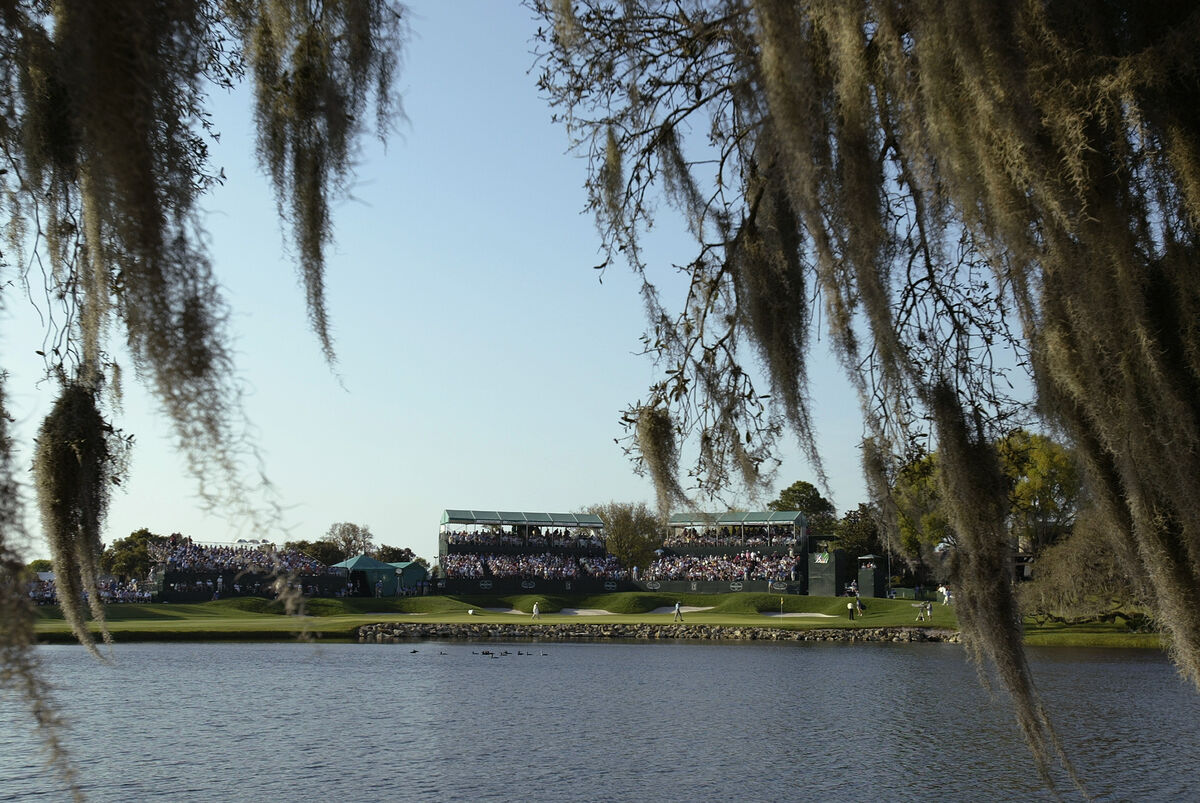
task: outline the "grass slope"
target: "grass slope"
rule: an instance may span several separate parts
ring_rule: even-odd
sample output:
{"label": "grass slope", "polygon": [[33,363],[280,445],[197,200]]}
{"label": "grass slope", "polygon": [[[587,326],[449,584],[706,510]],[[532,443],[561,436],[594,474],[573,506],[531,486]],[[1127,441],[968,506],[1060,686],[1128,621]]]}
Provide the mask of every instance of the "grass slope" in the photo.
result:
{"label": "grass slope", "polygon": [[[436,623],[528,623],[533,604],[538,602],[542,624],[575,623],[670,624],[672,613],[651,613],[675,604],[706,609],[685,613],[685,624],[775,627],[786,629],[895,627],[917,625],[915,604],[908,600],[865,599],[866,613],[852,622],[847,617],[846,598],[795,596],[749,593],[668,595],[648,592],[631,592],[589,596],[523,594],[506,596],[442,596],[395,598],[308,599],[304,616],[287,616],[279,603],[259,598],[235,598],[195,604],[115,605],[106,606],[109,629],[116,641],[163,640],[285,640],[303,637],[350,641],[360,625],[388,621],[416,621]],[[1026,640],[1033,645],[1160,647],[1156,634],[1132,633],[1118,625],[1031,625]],[[43,641],[72,642],[72,635],[56,606],[37,608],[39,638]],[[954,608],[934,604],[934,617],[926,626],[957,628]],[[600,616],[561,615],[563,608],[604,610],[610,612]],[[810,616],[778,616],[782,612]]]}

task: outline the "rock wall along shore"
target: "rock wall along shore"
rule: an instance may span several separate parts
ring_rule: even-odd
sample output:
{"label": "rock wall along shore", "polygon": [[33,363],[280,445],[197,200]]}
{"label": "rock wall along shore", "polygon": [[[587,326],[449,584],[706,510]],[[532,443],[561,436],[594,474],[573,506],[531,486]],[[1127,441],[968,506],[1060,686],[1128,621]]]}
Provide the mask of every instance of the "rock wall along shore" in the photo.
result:
{"label": "rock wall along shore", "polygon": [[793,630],[763,627],[714,626],[681,624],[662,625],[573,623],[555,624],[496,624],[381,623],[359,627],[358,638],[359,643],[396,643],[415,640],[443,639],[480,641],[485,640],[534,640],[555,641],[621,639],[644,640],[674,639],[699,640],[832,641],[853,642],[936,642],[959,643],[959,632],[951,630],[909,627],[874,628],[838,628]]}

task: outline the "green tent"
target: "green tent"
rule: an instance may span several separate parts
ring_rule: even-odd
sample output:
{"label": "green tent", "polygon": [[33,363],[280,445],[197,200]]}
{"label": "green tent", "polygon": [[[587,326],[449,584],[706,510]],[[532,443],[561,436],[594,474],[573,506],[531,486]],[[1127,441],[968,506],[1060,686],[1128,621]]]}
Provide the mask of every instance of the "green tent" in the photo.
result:
{"label": "green tent", "polygon": [[360,572],[365,576],[362,585],[362,593],[371,596],[395,596],[398,590],[397,573],[396,567],[391,564],[383,562],[363,554],[337,564],[333,568],[345,568],[350,575],[352,581],[356,579],[355,574]]}
{"label": "green tent", "polygon": [[425,582],[428,578],[428,570],[419,563],[411,562],[403,562],[391,563],[390,565],[395,567],[398,578],[399,587],[402,588],[414,589],[418,588],[420,583]]}

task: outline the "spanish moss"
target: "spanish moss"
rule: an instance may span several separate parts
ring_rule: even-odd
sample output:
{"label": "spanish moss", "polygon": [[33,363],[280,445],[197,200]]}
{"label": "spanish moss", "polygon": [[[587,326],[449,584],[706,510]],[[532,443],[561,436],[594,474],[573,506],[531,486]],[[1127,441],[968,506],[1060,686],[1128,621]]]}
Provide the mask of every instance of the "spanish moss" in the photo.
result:
{"label": "spanish moss", "polygon": [[[832,347],[862,399],[872,488],[882,496],[913,455],[939,453],[937,479],[954,534],[950,564],[968,644],[1012,693],[1021,726],[1045,780],[1056,760],[1067,767],[1025,662],[1005,549],[1006,490],[993,448],[1014,429],[1038,424],[1071,440],[1117,553],[1144,584],[1182,674],[1200,688],[1200,283],[1200,97],[1200,12],[1190,3],[1011,2],[711,0],[574,3],[568,20],[554,2],[527,0],[547,21],[539,51],[542,90],[594,164],[587,184],[607,255],[627,260],[649,286],[647,348],[666,372],[652,390],[699,445],[692,475],[701,491],[722,486],[736,457],[731,437],[761,456],[775,450],[780,419],[810,449],[806,322],[822,317]],[[690,271],[692,290],[680,313],[662,303],[638,243],[651,225],[656,198],[673,205],[696,238],[697,250],[674,261]],[[614,210],[603,166],[618,160],[623,160],[622,209]],[[752,359],[760,360],[770,393],[756,389]],[[662,130],[693,132],[662,150]],[[1023,379],[1035,389],[1033,400],[1012,391]]]}
{"label": "spanish moss", "polygon": [[[205,195],[224,180],[222,167],[210,161],[209,146],[219,135],[210,113],[211,95],[253,80],[260,163],[275,185],[280,216],[292,232],[311,325],[329,362],[334,358],[324,291],[325,252],[332,239],[333,207],[348,192],[356,146],[368,127],[385,136],[398,112],[392,86],[406,32],[403,7],[388,0],[234,0],[110,0],[18,0],[0,5],[0,205],[6,239],[2,268],[17,267],[0,288],[22,291],[44,323],[42,380],[61,391],[38,431],[34,477],[44,534],[51,548],[61,604],[76,636],[95,651],[84,601],[106,637],[95,577],[109,488],[120,477],[131,438],[111,424],[120,410],[123,361],[153,393],[197,484],[202,504],[264,532],[280,523],[241,404],[244,385],[234,369],[229,328],[230,314],[209,256],[200,208]],[[36,674],[29,618],[10,596],[19,585],[10,525],[21,520],[21,491],[5,486],[0,536],[0,673],[20,681],[42,724],[53,720]],[[5,436],[0,454],[8,483],[12,446]]]}
{"label": "spanish moss", "polygon": [[93,638],[87,626],[84,605],[86,599],[106,641],[110,641],[97,588],[97,568],[102,547],[101,534],[112,482],[116,476],[119,458],[109,447],[111,428],[97,409],[95,394],[77,383],[66,386],[39,430],[34,461],[34,475],[40,503],[43,532],[51,548],[59,601],[65,619],[80,642],[95,652]]}

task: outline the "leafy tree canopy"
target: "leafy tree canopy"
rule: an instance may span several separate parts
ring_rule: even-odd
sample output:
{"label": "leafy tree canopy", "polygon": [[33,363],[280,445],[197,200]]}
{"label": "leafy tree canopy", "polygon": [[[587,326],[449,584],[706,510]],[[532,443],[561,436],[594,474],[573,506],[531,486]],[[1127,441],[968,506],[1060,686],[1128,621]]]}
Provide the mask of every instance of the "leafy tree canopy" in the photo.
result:
{"label": "leafy tree canopy", "polygon": [[[1076,514],[1082,489],[1078,464],[1071,451],[1047,436],[1017,428],[998,440],[995,447],[1008,491],[1006,526],[1007,540],[1011,549],[1036,554],[1070,531]],[[914,459],[897,473],[891,492],[902,550],[912,560],[935,564],[931,552],[958,544],[943,493],[939,454],[935,453]]]}
{"label": "leafy tree canopy", "polygon": [[285,542],[284,549],[297,551],[306,554],[327,566],[334,565],[347,559],[348,555],[339,545],[331,541],[325,540],[310,541],[302,540]]}
{"label": "leafy tree canopy", "polygon": [[410,548],[402,548],[386,545],[381,545],[373,556],[380,561],[391,563],[396,562],[408,562],[413,561],[417,558]]}
{"label": "leafy tree canopy", "polygon": [[1010,482],[1010,527],[1020,550],[1037,554],[1071,530],[1077,513],[1082,487],[1082,479],[1077,460],[1071,450],[1044,435],[1018,429],[998,441],[997,448],[1003,469]]}
{"label": "leafy tree canopy", "polygon": [[802,480],[794,483],[781,491],[778,498],[768,503],[768,508],[773,511],[799,511],[805,514],[811,534],[832,534],[836,521],[836,510],[833,504],[822,496],[819,490],[811,483]]}
{"label": "leafy tree canopy", "polygon": [[322,540],[335,546],[346,556],[343,560],[365,554],[371,554],[375,549],[374,537],[368,526],[347,522],[340,522],[331,525]]}
{"label": "leafy tree canopy", "polygon": [[665,522],[643,503],[626,503],[610,502],[591,506],[585,512],[599,516],[605,525],[604,531],[608,553],[616,557],[627,568],[637,567],[644,571],[655,558],[655,550],[662,547],[665,534]]}
{"label": "leafy tree canopy", "polygon": [[155,534],[143,527],[125,538],[114,541],[101,555],[101,568],[106,572],[114,575],[139,578],[145,578],[154,564],[148,552],[150,545],[166,542],[168,537]]}
{"label": "leafy tree canopy", "polygon": [[879,515],[868,503],[861,503],[854,509],[846,511],[837,523],[834,533],[838,538],[837,547],[843,549],[852,557],[871,554],[884,555],[887,551],[884,544],[881,531],[877,523]]}

